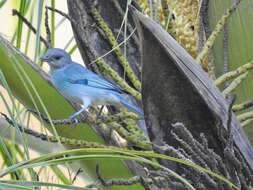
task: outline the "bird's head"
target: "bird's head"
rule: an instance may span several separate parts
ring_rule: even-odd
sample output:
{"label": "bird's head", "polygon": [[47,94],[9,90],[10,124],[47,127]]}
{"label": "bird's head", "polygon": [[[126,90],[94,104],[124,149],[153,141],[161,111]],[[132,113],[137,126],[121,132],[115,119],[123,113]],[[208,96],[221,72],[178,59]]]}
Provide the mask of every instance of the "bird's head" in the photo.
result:
{"label": "bird's head", "polygon": [[70,55],[65,51],[61,49],[57,48],[49,48],[46,53],[40,58],[41,60],[42,61],[47,62],[51,68],[51,69],[56,70],[54,69],[59,69],[71,63],[72,60],[71,59]]}

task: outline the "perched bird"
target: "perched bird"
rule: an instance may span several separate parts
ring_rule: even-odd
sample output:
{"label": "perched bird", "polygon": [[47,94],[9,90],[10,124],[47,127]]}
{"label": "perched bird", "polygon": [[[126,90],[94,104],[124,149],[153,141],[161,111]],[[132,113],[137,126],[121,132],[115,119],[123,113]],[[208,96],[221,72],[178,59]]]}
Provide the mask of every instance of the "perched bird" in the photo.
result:
{"label": "perched bird", "polygon": [[80,104],[83,107],[69,118],[74,119],[90,106],[105,105],[124,106],[129,110],[143,116],[143,111],[138,107],[134,105],[126,98],[127,94],[118,86],[112,82],[107,80],[101,76],[98,75],[79,64],[72,61],[71,57],[64,50],[57,48],[50,48],[41,58],[41,60],[48,63],[50,67],[51,80],[53,84],[60,93],[66,98],[72,102]]}

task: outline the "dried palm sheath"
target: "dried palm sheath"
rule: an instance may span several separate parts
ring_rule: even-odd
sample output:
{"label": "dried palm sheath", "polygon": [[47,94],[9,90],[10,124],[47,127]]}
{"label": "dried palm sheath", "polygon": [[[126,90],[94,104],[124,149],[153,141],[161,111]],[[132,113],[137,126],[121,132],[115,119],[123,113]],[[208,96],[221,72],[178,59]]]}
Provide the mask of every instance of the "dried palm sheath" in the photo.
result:
{"label": "dried palm sheath", "polygon": [[[137,28],[139,32],[141,48],[142,68],[142,96],[146,121],[151,141],[157,144],[162,144],[162,140],[171,145],[176,142],[171,137],[172,124],[178,122],[182,122],[198,141],[200,139],[200,133],[204,133],[211,147],[217,154],[222,155],[225,147],[226,142],[222,141],[219,137],[221,133],[227,133],[228,105],[226,101],[219,90],[214,86],[213,82],[191,56],[158,24],[133,8],[132,10],[135,17]],[[253,171],[253,150],[244,132],[240,126],[234,114],[232,114],[231,121],[231,128],[233,136],[233,140],[235,145],[243,156]]]}

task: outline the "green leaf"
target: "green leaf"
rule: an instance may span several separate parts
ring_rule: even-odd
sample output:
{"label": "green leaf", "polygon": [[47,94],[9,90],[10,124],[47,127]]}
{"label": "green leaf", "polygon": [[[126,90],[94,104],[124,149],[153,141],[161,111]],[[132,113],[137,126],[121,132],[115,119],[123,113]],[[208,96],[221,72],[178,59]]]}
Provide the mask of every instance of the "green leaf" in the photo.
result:
{"label": "green leaf", "polygon": [[[31,61],[4,39],[0,36],[0,68],[4,74],[12,92],[19,101],[27,108],[36,110],[36,107],[43,114],[49,116],[54,119],[63,119],[68,117],[75,112],[71,104],[62,97],[48,81],[46,81],[47,75],[39,69],[39,67],[31,62]],[[123,178],[132,176],[132,175],[123,162],[118,159],[114,159],[103,161],[105,160],[95,161],[97,160],[82,161],[82,168],[89,174],[90,178],[94,180],[96,176],[95,171],[96,164],[99,164],[101,169],[103,170],[103,175],[109,178],[113,178],[118,177]],[[92,127],[86,124],[80,124],[74,128],[69,126],[57,126],[56,130],[59,135],[65,137],[97,142],[104,143],[102,139],[92,128]],[[136,185],[126,189],[143,189],[138,185]],[[48,125],[47,128],[52,132],[54,131],[52,127]],[[125,189],[116,187],[114,189]]]}
{"label": "green leaf", "polygon": [[[55,12],[53,11],[51,11],[51,19],[50,17],[51,21],[51,47],[54,47],[55,45]],[[55,0],[51,0],[51,7],[54,8],[55,8]]]}
{"label": "green leaf", "polygon": [[[21,47],[22,34],[23,24],[22,20],[19,18],[18,21],[17,36],[16,47],[19,48]],[[24,16],[25,12],[25,10],[26,0],[21,0],[20,2],[19,11],[22,16]]]}
{"label": "green leaf", "polygon": [[[169,169],[161,165],[155,161],[146,159],[146,157],[150,158],[154,158],[163,159],[179,163],[184,165],[188,167],[191,167],[200,171],[208,174],[226,183],[230,186],[234,188],[239,190],[239,188],[224,177],[211,171],[211,170],[204,168],[193,163],[185,160],[169,156],[161,154],[154,153],[150,151],[141,151],[129,150],[117,148],[84,148],[80,149],[76,149],[64,151],[56,153],[53,153],[26,161],[19,163],[8,168],[0,173],[0,177],[12,171],[15,171],[24,168],[31,168],[41,166],[55,165],[60,164],[71,161],[91,159],[106,159],[119,158],[129,160],[134,160],[138,162],[144,163],[164,170],[168,172],[172,175],[180,180],[192,189],[194,189],[187,181],[176,173]],[[69,155],[65,158],[64,155]]]}
{"label": "green leaf", "polygon": [[18,189],[19,190],[33,190],[33,188],[26,187],[14,184],[12,184],[0,182],[0,189],[16,190]]}
{"label": "green leaf", "polygon": [[61,181],[65,184],[72,184],[71,180],[67,178],[63,172],[56,166],[52,166],[51,168],[55,174],[60,180]]}
{"label": "green leaf", "polygon": [[40,52],[40,40],[41,28],[42,18],[43,6],[44,0],[38,0],[37,3],[37,12],[36,10],[37,16],[37,28],[36,26],[37,31],[36,35],[35,50],[34,61],[36,62],[38,61],[38,57]]}
{"label": "green leaf", "polygon": [[[253,23],[252,4],[252,0],[242,0],[238,8],[229,19],[227,24],[228,30],[228,58],[229,70],[233,70],[242,65],[245,64],[253,59],[253,36],[252,38],[253,30]],[[216,23],[225,10],[231,6],[232,1],[228,0],[226,1],[214,0],[209,2],[209,20],[212,30]],[[224,34],[222,32],[216,41],[213,51],[214,53],[214,58],[216,75],[217,77],[223,74],[223,67],[224,69],[223,60],[223,51],[224,53],[223,38]],[[252,72],[248,74],[248,79],[246,80],[236,89],[235,94],[237,94],[237,103],[245,101],[253,97],[253,82],[252,78],[253,74]],[[253,143],[253,137],[252,122],[249,126],[244,128],[251,143]]]}
{"label": "green leaf", "polygon": [[74,190],[92,190],[91,188],[79,187],[68,185],[64,185],[52,183],[41,182],[35,181],[24,181],[6,180],[1,180],[0,183],[0,189],[3,185],[3,187],[16,187],[16,188],[21,190],[22,189],[28,189],[30,190],[35,189],[31,187],[56,187],[61,189]]}

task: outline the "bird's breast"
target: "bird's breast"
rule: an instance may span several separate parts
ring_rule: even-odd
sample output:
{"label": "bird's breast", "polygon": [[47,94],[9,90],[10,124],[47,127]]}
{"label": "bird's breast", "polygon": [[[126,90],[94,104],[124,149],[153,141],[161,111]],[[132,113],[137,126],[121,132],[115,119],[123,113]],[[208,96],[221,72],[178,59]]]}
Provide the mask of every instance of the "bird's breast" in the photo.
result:
{"label": "bird's breast", "polygon": [[82,100],[80,94],[80,89],[76,86],[70,83],[65,77],[59,76],[61,74],[56,74],[51,77],[51,79],[53,84],[58,91],[66,98],[70,101],[75,103],[82,104]]}

